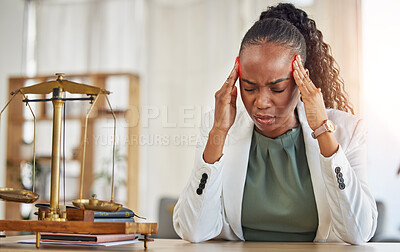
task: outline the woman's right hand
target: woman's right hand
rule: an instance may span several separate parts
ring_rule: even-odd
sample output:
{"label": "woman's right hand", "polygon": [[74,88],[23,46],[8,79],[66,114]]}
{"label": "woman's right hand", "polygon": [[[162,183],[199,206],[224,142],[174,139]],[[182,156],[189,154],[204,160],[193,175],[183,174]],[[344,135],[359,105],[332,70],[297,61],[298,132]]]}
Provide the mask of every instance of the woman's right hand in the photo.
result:
{"label": "woman's right hand", "polygon": [[236,62],[232,71],[226,81],[220,89],[216,92],[215,97],[215,106],[214,123],[212,128],[209,133],[209,135],[206,146],[203,153],[203,158],[206,163],[213,164],[221,158],[224,144],[228,131],[233,124],[236,116],[236,111],[237,89],[235,83],[238,78],[238,67]]}
{"label": "woman's right hand", "polygon": [[213,130],[214,129],[226,134],[233,124],[236,116],[237,87],[236,88],[235,83],[238,78],[238,65],[236,61],[233,69],[225,82],[219,90],[215,94],[215,110]]}

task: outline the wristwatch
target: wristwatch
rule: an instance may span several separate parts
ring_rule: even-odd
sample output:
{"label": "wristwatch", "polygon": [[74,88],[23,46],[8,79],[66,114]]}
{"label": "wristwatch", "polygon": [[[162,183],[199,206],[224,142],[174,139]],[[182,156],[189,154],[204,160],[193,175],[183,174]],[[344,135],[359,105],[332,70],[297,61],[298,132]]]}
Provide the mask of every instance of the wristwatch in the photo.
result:
{"label": "wristwatch", "polygon": [[315,139],[322,134],[326,132],[334,132],[336,129],[335,124],[330,120],[325,120],[322,125],[313,132],[311,134],[314,139]]}

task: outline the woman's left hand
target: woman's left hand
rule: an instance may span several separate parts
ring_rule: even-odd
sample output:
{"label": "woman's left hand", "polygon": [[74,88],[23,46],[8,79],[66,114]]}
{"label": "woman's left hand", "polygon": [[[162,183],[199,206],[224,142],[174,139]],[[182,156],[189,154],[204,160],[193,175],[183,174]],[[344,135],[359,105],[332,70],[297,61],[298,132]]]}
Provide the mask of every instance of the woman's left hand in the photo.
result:
{"label": "woman's left hand", "polygon": [[306,115],[309,126],[314,131],[323,124],[326,119],[328,119],[326,112],[322,94],[321,89],[316,87],[312,82],[309,77],[309,71],[303,67],[300,56],[298,54],[293,64],[293,74],[295,82],[298,87],[301,94],[302,100],[304,104],[305,110]]}

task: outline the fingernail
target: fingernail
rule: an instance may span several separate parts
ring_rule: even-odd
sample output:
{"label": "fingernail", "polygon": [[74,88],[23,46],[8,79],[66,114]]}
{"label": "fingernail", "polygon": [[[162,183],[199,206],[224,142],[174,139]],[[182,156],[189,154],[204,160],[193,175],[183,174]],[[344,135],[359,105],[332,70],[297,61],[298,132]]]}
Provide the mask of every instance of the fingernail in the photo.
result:
{"label": "fingernail", "polygon": [[294,63],[297,68],[298,66],[298,64],[296,60]]}
{"label": "fingernail", "polygon": [[298,55],[298,60],[300,64],[302,61],[301,57],[302,56]]}

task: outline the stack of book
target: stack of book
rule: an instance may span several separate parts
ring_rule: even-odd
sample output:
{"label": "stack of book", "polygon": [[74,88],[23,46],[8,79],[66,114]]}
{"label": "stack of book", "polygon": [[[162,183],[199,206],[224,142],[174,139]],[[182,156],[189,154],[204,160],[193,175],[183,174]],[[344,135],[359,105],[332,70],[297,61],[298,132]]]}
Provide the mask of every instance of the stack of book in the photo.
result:
{"label": "stack of book", "polygon": [[[56,244],[68,244],[91,245],[89,244],[105,246],[111,245],[115,243],[115,245],[121,244],[121,242],[137,242],[137,235],[133,234],[92,234],[60,233],[41,232],[41,242],[45,243]],[[122,207],[120,211],[116,212],[109,212],[95,211],[90,214],[88,218],[96,222],[135,222],[134,217],[136,216],[134,212],[127,208]],[[75,220],[73,211],[80,209],[74,207],[68,206],[67,209],[71,215],[68,215],[71,221],[77,220],[76,218]],[[49,209],[49,204],[36,204],[35,206],[39,208],[38,212],[45,211]],[[79,215],[81,218],[83,217]]]}
{"label": "stack of book", "polygon": [[116,212],[104,212],[98,211],[94,212],[94,222],[135,222],[134,218],[135,216],[134,212],[131,210],[127,208],[122,207],[120,211]]}

